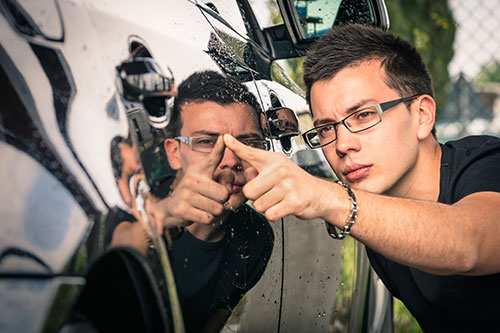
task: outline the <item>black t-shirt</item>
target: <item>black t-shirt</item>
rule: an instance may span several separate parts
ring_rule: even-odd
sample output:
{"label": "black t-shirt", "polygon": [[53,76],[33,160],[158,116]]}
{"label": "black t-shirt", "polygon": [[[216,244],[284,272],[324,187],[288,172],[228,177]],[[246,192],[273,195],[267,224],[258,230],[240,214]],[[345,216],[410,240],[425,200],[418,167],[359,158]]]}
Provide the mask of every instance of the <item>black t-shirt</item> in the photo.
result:
{"label": "black t-shirt", "polygon": [[237,212],[230,215],[226,222],[228,226],[226,234],[222,240],[212,243],[203,241],[198,239],[185,230],[179,239],[174,240],[169,254],[175,277],[187,332],[195,332],[203,328],[217,310],[222,308],[232,310],[247,291],[256,284],[262,275],[272,252],[274,236],[268,221],[261,215],[248,206],[244,205]]}
{"label": "black t-shirt", "polygon": [[[424,331],[433,332],[487,332],[500,330],[500,273],[484,276],[441,276],[429,274],[416,269],[401,265],[384,257],[371,249],[367,248],[371,264],[392,295],[401,300],[417,320]],[[440,179],[440,190],[438,202],[452,204],[473,193],[485,191],[500,192],[500,138],[487,136],[473,136],[441,145],[442,151]],[[482,228],[481,221],[477,221],[477,229]]]}

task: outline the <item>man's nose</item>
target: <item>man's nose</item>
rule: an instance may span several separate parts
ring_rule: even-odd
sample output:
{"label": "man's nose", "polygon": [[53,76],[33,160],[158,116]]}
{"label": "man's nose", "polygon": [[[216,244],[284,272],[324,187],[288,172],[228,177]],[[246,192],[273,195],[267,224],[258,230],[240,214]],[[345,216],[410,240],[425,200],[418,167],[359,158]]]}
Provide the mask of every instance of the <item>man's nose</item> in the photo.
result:
{"label": "man's nose", "polygon": [[223,157],[219,165],[220,170],[221,169],[230,169],[238,171],[241,171],[242,167],[242,162],[230,149],[226,148],[225,148]]}
{"label": "man's nose", "polygon": [[345,155],[350,151],[359,151],[361,146],[358,133],[353,133],[348,130],[344,124],[339,124],[337,127],[337,138],[335,144],[337,154],[341,157]]}

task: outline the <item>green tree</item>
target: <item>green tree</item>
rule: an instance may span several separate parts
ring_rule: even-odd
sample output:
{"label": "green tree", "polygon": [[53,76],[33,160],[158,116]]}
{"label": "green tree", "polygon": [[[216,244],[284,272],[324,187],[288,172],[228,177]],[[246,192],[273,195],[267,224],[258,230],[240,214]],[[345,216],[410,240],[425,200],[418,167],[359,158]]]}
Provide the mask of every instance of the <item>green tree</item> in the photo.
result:
{"label": "green tree", "polygon": [[499,60],[495,60],[485,65],[483,65],[480,71],[474,80],[477,83],[489,83],[493,82],[500,83],[500,62]]}
{"label": "green tree", "polygon": [[446,0],[416,0],[412,1],[404,0],[385,0],[390,20],[390,31],[408,41],[417,48],[422,55],[424,61],[427,65],[433,78],[438,108],[438,112],[444,105],[446,97],[446,86],[450,80],[448,69],[448,65],[454,54],[453,44],[455,38],[456,24],[451,11]]}

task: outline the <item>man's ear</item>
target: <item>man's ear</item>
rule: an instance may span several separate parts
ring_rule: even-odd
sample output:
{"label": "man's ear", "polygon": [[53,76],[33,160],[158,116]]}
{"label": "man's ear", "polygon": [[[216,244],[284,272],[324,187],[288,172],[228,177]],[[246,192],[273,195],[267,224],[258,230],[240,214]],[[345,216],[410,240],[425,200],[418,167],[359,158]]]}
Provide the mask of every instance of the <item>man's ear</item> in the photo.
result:
{"label": "man's ear", "polygon": [[164,145],[166,153],[170,166],[175,170],[180,170],[182,165],[181,160],[179,148],[179,143],[180,142],[175,139],[169,138],[165,140]]}
{"label": "man's ear", "polygon": [[429,95],[425,94],[424,95],[417,97],[415,101],[411,107],[414,107],[417,113],[418,124],[417,137],[419,140],[423,140],[430,136],[435,124],[436,106],[435,100]]}

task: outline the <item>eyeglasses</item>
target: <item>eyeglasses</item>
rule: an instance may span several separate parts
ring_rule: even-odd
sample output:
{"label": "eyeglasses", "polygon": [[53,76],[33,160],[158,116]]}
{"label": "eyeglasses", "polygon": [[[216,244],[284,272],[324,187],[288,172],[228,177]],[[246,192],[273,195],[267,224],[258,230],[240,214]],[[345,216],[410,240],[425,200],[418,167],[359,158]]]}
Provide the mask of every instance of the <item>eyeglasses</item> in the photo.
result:
{"label": "eyeglasses", "polygon": [[[175,139],[188,145],[194,151],[207,154],[211,153],[217,141],[218,137],[216,136],[197,136],[189,137],[179,136],[174,138]],[[242,139],[238,140],[245,145],[255,148],[259,149],[268,150],[270,149],[270,145],[268,141],[264,139]]]}
{"label": "eyeglasses", "polygon": [[356,133],[367,130],[377,125],[382,121],[381,114],[403,102],[411,101],[421,95],[419,94],[412,96],[390,101],[361,109],[351,114],[338,122],[326,124],[312,128],[304,133],[302,135],[306,143],[313,149],[322,147],[334,142],[337,138],[337,128],[339,124],[343,124],[351,133]]}

